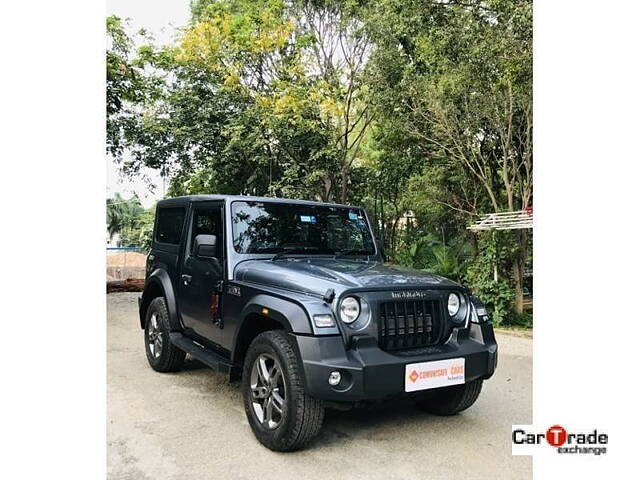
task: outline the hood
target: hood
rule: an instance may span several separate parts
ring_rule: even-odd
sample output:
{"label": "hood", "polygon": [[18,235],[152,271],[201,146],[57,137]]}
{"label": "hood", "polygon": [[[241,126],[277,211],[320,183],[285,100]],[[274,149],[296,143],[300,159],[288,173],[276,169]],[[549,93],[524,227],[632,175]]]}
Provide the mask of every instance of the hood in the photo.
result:
{"label": "hood", "polygon": [[320,295],[324,294],[329,288],[333,288],[337,294],[344,290],[354,288],[370,288],[374,289],[385,288],[425,288],[437,286],[460,287],[457,283],[447,279],[424,271],[385,265],[380,262],[368,262],[356,260],[325,258],[285,258],[274,261],[268,260],[250,260],[239,263],[235,271],[235,279],[285,289]]}

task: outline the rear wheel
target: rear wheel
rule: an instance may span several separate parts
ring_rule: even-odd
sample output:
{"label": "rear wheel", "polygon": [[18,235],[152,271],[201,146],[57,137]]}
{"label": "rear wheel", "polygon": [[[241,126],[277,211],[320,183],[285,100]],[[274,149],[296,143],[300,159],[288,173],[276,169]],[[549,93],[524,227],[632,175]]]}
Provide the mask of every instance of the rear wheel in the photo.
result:
{"label": "rear wheel", "polygon": [[448,416],[456,414],[472,406],[478,398],[482,388],[483,380],[479,379],[464,384],[436,389],[419,393],[414,396],[414,400],[419,407],[429,412],[437,415]]}
{"label": "rear wheel", "polygon": [[156,297],[150,304],[147,310],[144,335],[146,356],[151,367],[155,370],[161,372],[174,372],[180,370],[186,356],[185,352],[172,345],[169,340],[168,313],[164,297]]}
{"label": "rear wheel", "polygon": [[310,397],[306,394],[300,366],[290,339],[284,331],[277,330],[265,332],[257,336],[250,345],[245,359],[243,371],[243,392],[246,414],[250,425],[257,439],[269,449],[277,451],[290,451],[302,448],[319,433],[324,417],[324,407],[322,401]]}

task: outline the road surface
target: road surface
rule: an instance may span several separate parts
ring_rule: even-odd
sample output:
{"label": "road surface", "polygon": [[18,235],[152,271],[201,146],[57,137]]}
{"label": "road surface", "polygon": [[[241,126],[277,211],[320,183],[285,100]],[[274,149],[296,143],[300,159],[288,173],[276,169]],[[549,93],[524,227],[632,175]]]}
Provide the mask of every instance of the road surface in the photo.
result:
{"label": "road surface", "polygon": [[144,352],[142,330],[138,327],[136,293],[116,293],[108,295],[108,374],[108,478],[126,480],[167,479],[175,480],[236,479],[319,480],[334,479],[399,480],[430,479],[531,479],[531,457],[511,457],[511,424],[530,424],[532,408],[532,339],[499,333],[499,364],[495,376],[485,383],[480,398],[473,407],[457,416],[445,418],[429,415],[417,409],[408,401],[391,401],[372,408],[340,412],[328,410],[322,433],[306,450],[292,453],[275,453],[261,446],[255,439],[246,420],[238,383],[229,384],[224,377],[188,357],[183,371],[173,374],[158,374],[148,366]]}

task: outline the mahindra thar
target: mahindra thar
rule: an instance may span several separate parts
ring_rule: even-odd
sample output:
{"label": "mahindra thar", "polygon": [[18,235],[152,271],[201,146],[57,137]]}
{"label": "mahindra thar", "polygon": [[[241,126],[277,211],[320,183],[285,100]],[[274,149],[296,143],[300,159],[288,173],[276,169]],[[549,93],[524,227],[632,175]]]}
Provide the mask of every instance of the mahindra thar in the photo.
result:
{"label": "mahindra thar", "polygon": [[497,365],[497,347],[487,309],[461,285],[431,273],[385,265],[365,211],[359,207],[303,201],[239,196],[201,195],[160,200],[157,207],[152,246],[147,260],[145,288],[139,299],[139,315],[148,363],[158,372],[179,371],[187,354],[240,382],[248,422],[258,440],[273,451],[291,451],[305,446],[320,431],[326,407],[341,408],[402,395],[411,396],[419,407],[437,415],[453,415],[471,406],[478,399],[483,381],[491,377]]}

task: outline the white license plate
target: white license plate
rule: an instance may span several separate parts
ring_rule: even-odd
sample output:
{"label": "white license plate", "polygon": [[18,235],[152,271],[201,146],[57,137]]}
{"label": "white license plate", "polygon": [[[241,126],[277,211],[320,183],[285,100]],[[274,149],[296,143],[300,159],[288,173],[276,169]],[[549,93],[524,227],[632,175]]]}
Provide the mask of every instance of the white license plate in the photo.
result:
{"label": "white license plate", "polygon": [[450,359],[437,361],[408,364],[405,367],[405,392],[409,392],[442,387],[465,383],[465,358]]}

